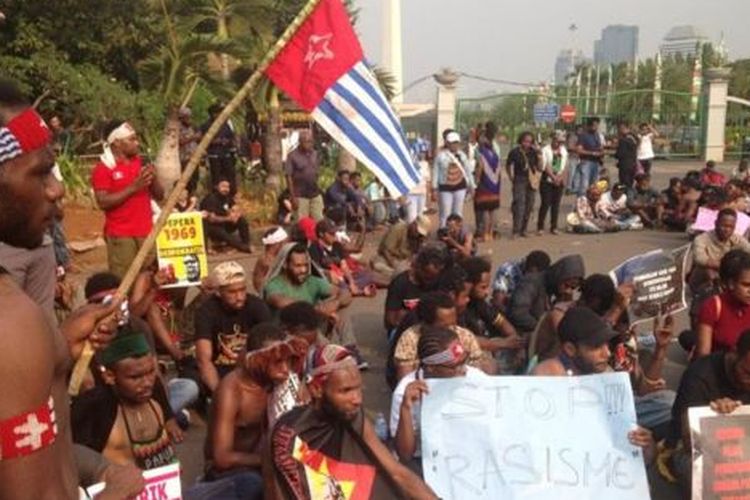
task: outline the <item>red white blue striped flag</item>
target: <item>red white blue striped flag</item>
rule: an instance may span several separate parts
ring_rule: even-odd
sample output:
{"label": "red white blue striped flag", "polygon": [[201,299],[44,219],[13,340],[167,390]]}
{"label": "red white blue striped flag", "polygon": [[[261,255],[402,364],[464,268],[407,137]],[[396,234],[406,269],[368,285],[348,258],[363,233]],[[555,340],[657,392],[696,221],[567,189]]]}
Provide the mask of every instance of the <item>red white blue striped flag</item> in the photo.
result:
{"label": "red white blue striped flag", "polygon": [[321,0],[306,20],[266,70],[267,76],[292,99],[311,114],[321,127],[376,175],[393,196],[405,195],[419,181],[419,171],[412,158],[400,123],[366,63],[361,46],[351,24],[346,9],[340,0]]}

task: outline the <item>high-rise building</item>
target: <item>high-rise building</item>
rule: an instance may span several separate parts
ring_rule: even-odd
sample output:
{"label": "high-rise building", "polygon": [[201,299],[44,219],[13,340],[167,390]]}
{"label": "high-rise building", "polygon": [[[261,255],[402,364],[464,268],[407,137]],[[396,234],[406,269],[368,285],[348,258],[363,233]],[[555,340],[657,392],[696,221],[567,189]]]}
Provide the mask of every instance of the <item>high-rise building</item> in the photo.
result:
{"label": "high-rise building", "polygon": [[660,48],[660,52],[663,58],[680,54],[685,57],[695,56],[698,52],[700,47],[709,41],[707,37],[697,27],[690,25],[673,27],[664,38]]}
{"label": "high-rise building", "polygon": [[571,76],[575,71],[576,66],[587,63],[588,61],[580,50],[575,51],[570,49],[566,49],[560,51],[556,59],[555,66],[555,83],[558,85],[563,85],[567,83],[567,78]]}
{"label": "high-rise building", "polygon": [[625,62],[632,63],[637,59],[638,49],[639,28],[637,26],[615,25],[610,25],[602,30],[602,34],[600,39],[594,42],[594,65],[603,66]]}

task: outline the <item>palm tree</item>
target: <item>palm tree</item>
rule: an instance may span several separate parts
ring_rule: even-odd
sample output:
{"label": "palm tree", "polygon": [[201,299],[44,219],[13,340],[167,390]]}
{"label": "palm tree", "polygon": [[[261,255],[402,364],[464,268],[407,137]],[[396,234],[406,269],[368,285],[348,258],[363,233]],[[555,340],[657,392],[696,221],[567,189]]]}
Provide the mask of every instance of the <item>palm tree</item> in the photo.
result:
{"label": "palm tree", "polygon": [[[264,43],[259,42],[273,43],[274,25],[276,14],[274,10],[274,0],[183,0],[178,12],[185,18],[183,23],[201,33],[212,33],[221,41],[233,40],[236,46],[242,48],[244,53],[237,55],[243,59],[250,60],[259,60],[264,54],[259,50]],[[225,52],[218,53],[220,72],[223,80],[227,81],[231,78],[232,67],[237,65],[236,61],[232,62],[232,56]]]}
{"label": "palm tree", "polygon": [[166,40],[160,50],[141,63],[139,67],[143,81],[146,85],[160,94],[165,106],[166,120],[162,139],[156,160],[157,171],[159,179],[165,187],[170,186],[180,175],[179,146],[179,126],[178,113],[180,107],[187,104],[198,85],[209,86],[216,94],[221,94],[226,88],[208,68],[207,59],[210,54],[222,53],[231,54],[236,52],[236,48],[231,41],[219,40],[216,36],[197,33],[187,26],[174,24],[165,0],[158,0],[165,20]]}

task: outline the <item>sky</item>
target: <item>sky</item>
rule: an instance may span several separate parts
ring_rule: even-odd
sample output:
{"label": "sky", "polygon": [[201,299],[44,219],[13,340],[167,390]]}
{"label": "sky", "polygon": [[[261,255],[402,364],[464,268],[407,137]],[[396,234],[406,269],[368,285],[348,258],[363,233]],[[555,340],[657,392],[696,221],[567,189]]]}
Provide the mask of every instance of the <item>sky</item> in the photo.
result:
{"label": "sky", "polygon": [[[593,57],[593,45],[604,27],[611,24],[639,25],[639,59],[655,56],[662,39],[673,26],[693,24],[713,41],[718,42],[723,32],[730,59],[750,58],[750,0],[486,0],[402,0],[404,76],[405,85],[448,66],[464,73],[498,79],[525,82],[553,80],[555,60],[559,51],[565,48],[581,49],[587,57]],[[381,57],[384,19],[383,0],[355,0],[360,11],[357,26],[367,58],[377,64]],[[515,88],[465,80],[460,83],[459,93],[464,96],[476,96],[495,91],[511,91]],[[435,96],[435,85],[430,80],[415,87],[406,94],[406,102],[432,102]],[[579,27],[573,36],[568,28],[573,22]]]}

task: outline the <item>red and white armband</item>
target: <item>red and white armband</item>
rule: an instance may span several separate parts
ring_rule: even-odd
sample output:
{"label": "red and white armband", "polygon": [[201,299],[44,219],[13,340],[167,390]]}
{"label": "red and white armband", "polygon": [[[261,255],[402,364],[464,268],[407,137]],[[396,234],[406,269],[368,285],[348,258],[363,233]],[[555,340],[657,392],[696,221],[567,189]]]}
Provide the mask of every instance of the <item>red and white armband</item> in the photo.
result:
{"label": "red and white armband", "polygon": [[50,396],[47,402],[35,410],[4,420],[0,421],[0,461],[26,456],[36,452],[53,444],[58,434],[53,398]]}

